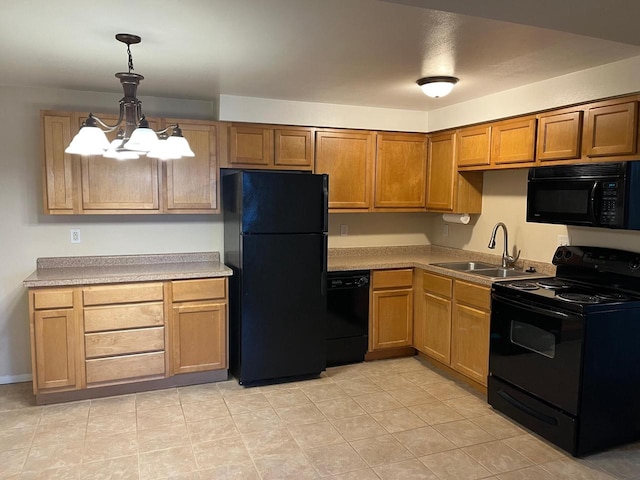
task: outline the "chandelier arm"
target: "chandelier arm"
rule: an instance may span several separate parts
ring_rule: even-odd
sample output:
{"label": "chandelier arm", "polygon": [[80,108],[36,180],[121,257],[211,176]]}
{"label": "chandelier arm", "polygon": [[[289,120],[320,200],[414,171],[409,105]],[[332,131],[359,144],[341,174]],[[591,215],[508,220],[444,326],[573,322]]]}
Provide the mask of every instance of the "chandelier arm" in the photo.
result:
{"label": "chandelier arm", "polygon": [[172,130],[178,127],[179,126],[177,123],[175,124],[168,125],[166,128],[159,130],[155,130],[156,134],[162,134],[166,133],[170,130]]}
{"label": "chandelier arm", "polygon": [[113,126],[108,124],[92,113],[89,114],[89,118],[93,119],[104,128],[106,133],[114,131],[119,127],[122,122],[124,118],[124,113],[123,102],[121,101],[119,110],[119,117],[117,121]]}

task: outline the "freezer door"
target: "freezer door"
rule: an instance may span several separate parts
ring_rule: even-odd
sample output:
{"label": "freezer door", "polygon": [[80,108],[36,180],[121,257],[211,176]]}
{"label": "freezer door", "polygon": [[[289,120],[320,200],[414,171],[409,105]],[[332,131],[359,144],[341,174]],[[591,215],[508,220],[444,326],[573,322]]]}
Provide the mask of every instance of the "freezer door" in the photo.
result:
{"label": "freezer door", "polygon": [[249,234],[276,233],[321,233],[327,231],[328,185],[328,175],[314,175],[306,173],[284,172],[242,172],[242,233]]}
{"label": "freezer door", "polygon": [[303,235],[246,235],[242,236],[241,307],[240,360],[239,379],[241,383],[248,384],[286,377],[317,374],[326,369],[326,259],[327,237],[323,234],[307,234]]}

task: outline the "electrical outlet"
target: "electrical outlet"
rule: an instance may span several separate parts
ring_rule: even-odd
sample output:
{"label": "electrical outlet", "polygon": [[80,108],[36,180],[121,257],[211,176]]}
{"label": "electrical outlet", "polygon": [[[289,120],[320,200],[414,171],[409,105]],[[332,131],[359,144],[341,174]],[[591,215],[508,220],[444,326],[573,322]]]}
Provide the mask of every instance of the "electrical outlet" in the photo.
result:
{"label": "electrical outlet", "polygon": [[448,224],[444,224],[443,227],[442,234],[445,238],[446,237],[449,235],[449,226]]}
{"label": "electrical outlet", "polygon": [[72,244],[77,244],[81,243],[81,238],[80,229],[76,228],[72,228],[70,231],[70,240]]}
{"label": "electrical outlet", "polygon": [[567,235],[558,235],[557,238],[557,246],[566,246],[570,245],[570,237]]}
{"label": "electrical outlet", "polygon": [[348,225],[346,224],[340,224],[340,236],[348,236]]}

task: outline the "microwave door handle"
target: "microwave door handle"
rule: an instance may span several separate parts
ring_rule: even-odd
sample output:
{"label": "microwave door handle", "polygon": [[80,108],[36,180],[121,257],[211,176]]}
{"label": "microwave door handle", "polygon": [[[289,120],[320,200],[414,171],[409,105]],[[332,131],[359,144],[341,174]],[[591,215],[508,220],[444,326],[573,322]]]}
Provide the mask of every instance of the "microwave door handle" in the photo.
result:
{"label": "microwave door handle", "polygon": [[594,181],[591,188],[589,201],[590,209],[590,213],[592,222],[595,226],[598,222],[598,218],[599,214],[598,209],[597,193],[599,184],[601,182]]}

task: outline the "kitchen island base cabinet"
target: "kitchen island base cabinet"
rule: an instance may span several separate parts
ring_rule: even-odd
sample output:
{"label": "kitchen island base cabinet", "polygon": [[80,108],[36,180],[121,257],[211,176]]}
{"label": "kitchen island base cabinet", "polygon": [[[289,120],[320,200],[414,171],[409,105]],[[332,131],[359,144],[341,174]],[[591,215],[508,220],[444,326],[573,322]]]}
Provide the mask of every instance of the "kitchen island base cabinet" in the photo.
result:
{"label": "kitchen island base cabinet", "polygon": [[81,286],[66,288],[34,288],[29,291],[33,386],[37,404],[54,403],[223,380],[227,380],[227,278],[219,278]]}

